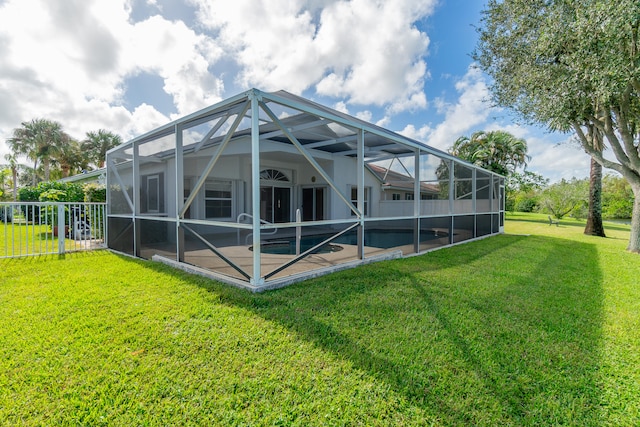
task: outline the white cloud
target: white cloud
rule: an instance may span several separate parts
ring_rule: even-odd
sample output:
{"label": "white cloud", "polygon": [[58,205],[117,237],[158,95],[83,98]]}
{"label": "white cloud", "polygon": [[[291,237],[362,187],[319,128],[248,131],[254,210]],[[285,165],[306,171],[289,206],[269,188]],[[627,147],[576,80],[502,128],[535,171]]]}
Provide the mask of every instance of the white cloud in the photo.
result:
{"label": "white cloud", "polygon": [[475,127],[485,122],[489,116],[491,110],[485,102],[489,94],[487,85],[481,72],[472,65],[468,69],[467,73],[456,83],[455,87],[459,95],[457,101],[452,104],[447,103],[440,99],[436,104],[438,111],[444,113],[444,120],[434,128],[427,125],[423,126],[418,129],[413,125],[409,125],[399,133],[424,142],[433,147],[445,151],[452,146],[456,139]]}
{"label": "white cloud", "polygon": [[528,145],[528,152],[531,157],[527,169],[540,174],[554,182],[574,177],[583,178],[589,175],[589,156],[574,144],[570,144],[571,136],[562,137],[557,134],[546,134],[539,129],[511,123],[486,122],[491,114],[497,111],[488,105],[489,91],[483,76],[472,64],[466,74],[455,85],[459,95],[455,103],[447,103],[442,98],[434,102],[438,112],[444,114],[444,120],[436,126],[425,125],[418,127],[412,124],[406,126],[400,133],[411,138],[424,142],[432,147],[447,151],[459,136],[468,135],[477,130],[504,130],[519,138],[524,138]]}
{"label": "white cloud", "polygon": [[425,125],[417,129],[413,124],[409,124],[402,130],[398,132],[402,135],[420,141],[426,141],[431,133],[434,131],[429,125]]}
{"label": "white cloud", "polygon": [[541,174],[552,182],[556,182],[562,179],[581,178],[589,177],[590,156],[575,144],[571,143],[571,137],[569,136],[557,143],[551,143],[548,139],[530,135],[524,137],[527,141],[531,160],[528,165],[527,169]]}
{"label": "white cloud", "polygon": [[[438,0],[399,0],[387,1],[351,0],[289,0],[255,1],[190,0],[200,19],[199,27],[189,28],[183,21],[163,19],[160,2],[153,0],[142,2],[159,14],[134,23],[131,17],[135,4],[129,0],[4,0],[0,6],[0,138],[7,139],[20,122],[42,117],[59,121],[71,135],[81,139],[88,130],[107,127],[128,139],[157,125],[219,101],[225,94],[225,82],[240,84],[242,89],[253,85],[268,90],[284,88],[297,94],[310,89],[320,95],[341,98],[344,112],[352,105],[368,106],[357,115],[369,121],[374,115],[369,106],[386,107],[386,115],[377,123],[387,125],[394,114],[426,107],[427,101],[422,89],[428,70],[424,59],[429,41],[426,33],[417,28],[416,23],[432,14]],[[126,81],[140,74],[162,77],[164,91],[171,96],[177,113],[167,117],[151,104],[123,106],[132,88]]]}
{"label": "white cloud", "polygon": [[[41,117],[59,121],[72,136],[81,139],[86,131],[105,128],[115,131],[127,139],[170,120],[150,105],[132,106],[133,112],[122,106],[126,79],[142,72],[157,74],[164,80],[164,89],[172,98],[180,116],[221,100],[224,87],[221,79],[209,73],[209,66],[222,56],[222,51],[210,37],[197,33],[179,21],[171,22],[157,15],[135,25],[129,21],[130,7],[128,0],[8,0],[0,5],[0,90],[0,138],[9,138],[13,128],[19,127],[21,122]],[[0,144],[2,152],[9,151],[4,144]]]}
{"label": "white cloud", "polygon": [[222,50],[210,39],[203,35],[199,35],[180,21],[171,23],[158,15],[128,27],[127,45],[122,54],[126,63],[131,64],[125,71],[132,74],[142,71],[158,73],[164,80],[164,91],[173,97],[179,116],[198,110],[221,100],[224,87],[222,80],[209,72],[208,67],[222,56]]}
{"label": "white cloud", "polygon": [[372,114],[371,111],[365,110],[363,111],[357,112],[355,116],[359,119],[367,122],[371,122],[372,118]]}
{"label": "white cloud", "polygon": [[341,101],[340,101],[336,103],[333,108],[334,109],[343,113],[348,114],[349,114],[349,111],[347,106],[345,102]]}
{"label": "white cloud", "polygon": [[241,68],[237,82],[243,87],[255,86],[267,90],[285,89],[298,94],[312,87],[320,95],[347,99],[349,104],[388,105],[392,113],[426,107],[426,99],[422,90],[427,71],[424,59],[429,40],[426,34],[415,27],[414,22],[432,14],[436,0],[399,0],[386,2],[363,0],[342,1],[336,0],[319,1],[289,0],[258,1],[252,0],[190,0],[198,7],[200,23],[216,32],[229,53],[234,56]]}
{"label": "white cloud", "polygon": [[[121,134],[125,140],[148,131],[173,119],[219,101],[229,87],[243,89],[252,86],[267,90],[285,89],[295,93],[313,92],[334,104],[340,112],[357,111],[356,116],[367,121],[382,116],[375,124],[389,127],[394,117],[406,111],[425,109],[429,106],[422,86],[430,74],[425,60],[430,37],[415,24],[432,15],[437,0],[233,0],[188,0],[197,10],[198,26],[190,28],[183,21],[163,18],[159,1],[146,0],[146,5],[159,14],[134,23],[131,17],[134,2],[129,0],[0,0],[0,141],[8,140],[13,129],[34,118],[58,120],[73,137],[82,138],[86,131],[106,128]],[[484,101],[488,96],[487,85],[479,71],[471,66],[456,85],[457,98],[453,103],[441,98],[430,101],[437,113],[443,116],[442,124],[407,125],[401,133],[445,151],[460,136],[479,128],[502,127],[528,140],[532,157],[530,168],[546,176],[578,177],[588,166],[588,159],[580,150],[554,146],[527,128],[486,122],[492,111]],[[135,87],[127,87],[128,79],[141,74],[161,77],[164,91],[173,99],[176,114],[168,116],[160,112],[151,99],[126,108],[125,98]],[[0,156],[8,152],[8,147],[0,142]]]}

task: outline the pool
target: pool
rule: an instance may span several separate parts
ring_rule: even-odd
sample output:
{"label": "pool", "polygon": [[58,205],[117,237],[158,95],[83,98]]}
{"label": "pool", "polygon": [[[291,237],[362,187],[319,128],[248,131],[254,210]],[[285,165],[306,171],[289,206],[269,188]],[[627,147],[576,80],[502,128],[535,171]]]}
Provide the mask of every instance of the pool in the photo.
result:
{"label": "pool", "polygon": [[[290,241],[275,241],[265,242],[261,244],[261,252],[266,254],[289,255],[296,255],[296,248],[295,239]],[[319,239],[318,236],[309,236],[301,238],[300,253],[303,253],[326,239],[326,238]],[[343,250],[343,247],[332,243],[324,245],[316,250],[314,253],[319,254],[324,254],[338,252]],[[253,245],[248,249],[253,251]]]}

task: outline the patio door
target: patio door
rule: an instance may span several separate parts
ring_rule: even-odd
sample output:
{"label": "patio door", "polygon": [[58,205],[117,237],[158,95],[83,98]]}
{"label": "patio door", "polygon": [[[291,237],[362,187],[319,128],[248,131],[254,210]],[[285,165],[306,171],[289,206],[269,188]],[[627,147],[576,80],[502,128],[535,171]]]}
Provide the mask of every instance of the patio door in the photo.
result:
{"label": "patio door", "polygon": [[272,223],[277,223],[290,222],[291,218],[291,187],[271,186],[260,186],[260,215],[261,219]]}
{"label": "patio door", "polygon": [[302,221],[319,221],[324,220],[325,204],[325,187],[314,187],[310,188],[302,188]]}

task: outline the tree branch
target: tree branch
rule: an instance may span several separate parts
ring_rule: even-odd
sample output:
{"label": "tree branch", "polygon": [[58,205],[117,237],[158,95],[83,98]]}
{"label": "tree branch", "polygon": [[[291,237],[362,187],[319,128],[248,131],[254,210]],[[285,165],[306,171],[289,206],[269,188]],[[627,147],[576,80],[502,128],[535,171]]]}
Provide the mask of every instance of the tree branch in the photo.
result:
{"label": "tree branch", "polygon": [[[615,129],[611,115],[608,111],[603,114],[603,126],[602,130],[608,141],[613,151],[616,158],[620,163],[622,165],[628,168],[632,168],[632,164],[630,163],[629,159],[618,138],[615,132]],[[595,117],[592,119],[597,120]]]}
{"label": "tree branch", "polygon": [[572,124],[574,129],[585,152],[591,156],[595,160],[604,167],[614,170],[622,174],[625,167],[618,163],[609,160],[604,157],[601,150],[595,149],[592,145],[582,129],[579,123],[573,122]]}
{"label": "tree branch", "polygon": [[627,85],[618,108],[612,107],[611,109],[616,118],[618,125],[618,131],[622,139],[627,158],[628,158],[630,163],[635,170],[640,170],[640,158],[636,147],[634,144],[634,138],[631,128],[632,124],[629,122],[627,113],[630,109],[630,98],[632,89],[631,85]]}

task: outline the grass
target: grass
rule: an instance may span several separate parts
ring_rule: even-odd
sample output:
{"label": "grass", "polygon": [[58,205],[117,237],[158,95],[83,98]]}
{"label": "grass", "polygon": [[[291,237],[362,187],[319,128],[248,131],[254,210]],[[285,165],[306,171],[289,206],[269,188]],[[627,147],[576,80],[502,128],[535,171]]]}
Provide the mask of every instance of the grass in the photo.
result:
{"label": "grass", "polygon": [[[7,223],[0,221],[0,257],[20,256],[46,254],[58,254],[58,237],[54,235],[51,225],[35,225],[20,223]],[[65,251],[71,251],[82,250],[82,246],[80,242],[67,237],[65,240]]]}
{"label": "grass", "polygon": [[119,256],[103,251],[0,261],[0,425],[364,425],[476,425],[537,426],[541,425],[612,426],[640,425],[640,257],[626,252],[629,227],[607,223],[607,239],[582,235],[583,223],[563,219],[559,227],[549,226],[546,216],[513,213],[506,223],[507,234],[441,250],[417,257],[374,264],[315,279],[280,290],[255,295],[151,263]]}

